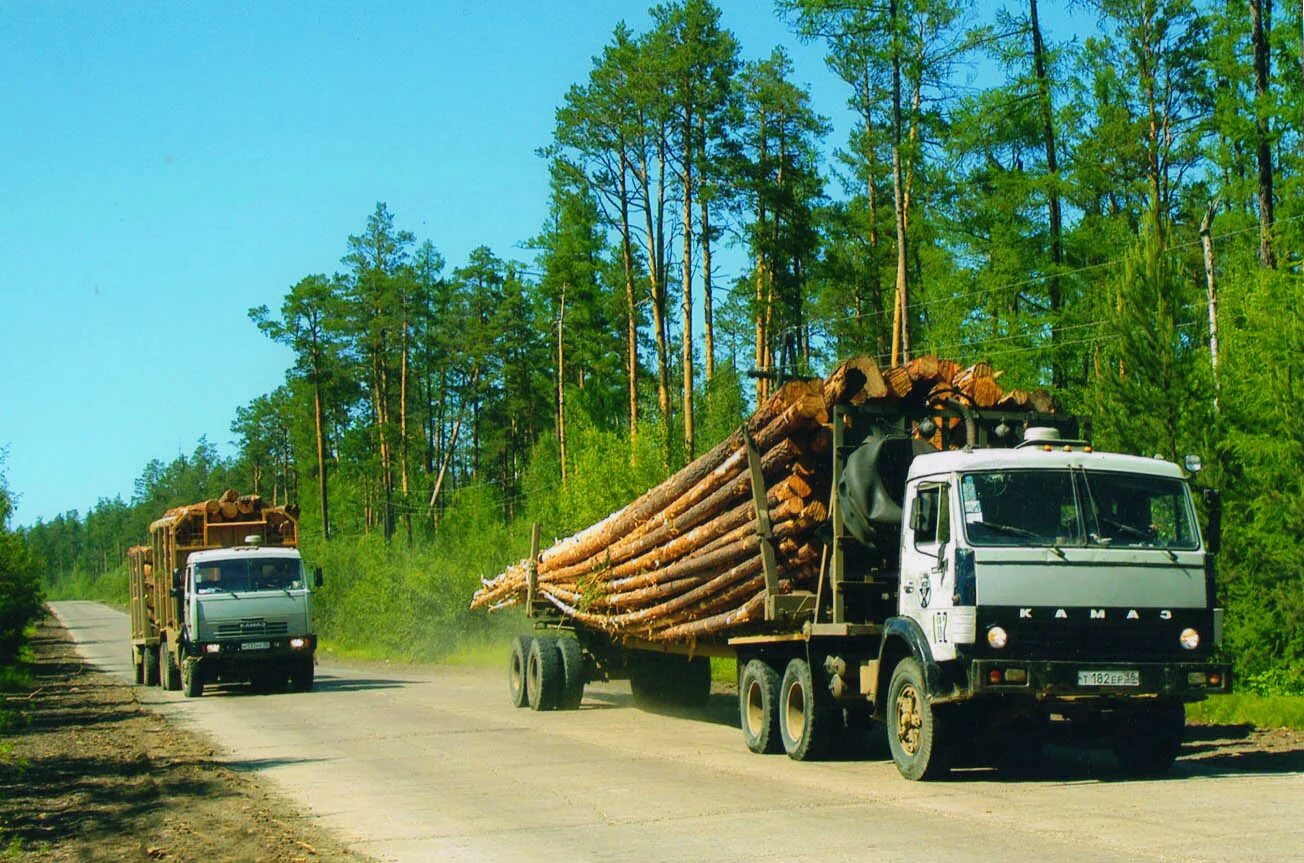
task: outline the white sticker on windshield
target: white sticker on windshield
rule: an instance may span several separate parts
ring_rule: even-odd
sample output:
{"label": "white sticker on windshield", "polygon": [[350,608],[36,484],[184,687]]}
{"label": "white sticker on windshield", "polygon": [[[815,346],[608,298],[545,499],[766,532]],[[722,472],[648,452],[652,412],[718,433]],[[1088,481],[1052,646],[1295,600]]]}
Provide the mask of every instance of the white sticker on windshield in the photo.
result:
{"label": "white sticker on windshield", "polygon": [[965,476],[962,483],[962,497],[965,521],[970,523],[983,521],[981,503],[977,496],[972,477]]}

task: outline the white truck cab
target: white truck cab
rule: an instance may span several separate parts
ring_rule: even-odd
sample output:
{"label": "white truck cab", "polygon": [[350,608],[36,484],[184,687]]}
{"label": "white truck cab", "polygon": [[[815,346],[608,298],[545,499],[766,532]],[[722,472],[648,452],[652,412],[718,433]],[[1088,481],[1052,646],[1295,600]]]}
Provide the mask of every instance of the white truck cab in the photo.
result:
{"label": "white truck cab", "polygon": [[185,654],[182,670],[183,687],[188,695],[201,695],[204,683],[232,679],[250,679],[261,688],[278,688],[288,678],[292,688],[303,692],[313,686],[316,637],[313,630],[309,578],[298,549],[251,544],[191,553],[184,572],[184,614],[183,633]]}

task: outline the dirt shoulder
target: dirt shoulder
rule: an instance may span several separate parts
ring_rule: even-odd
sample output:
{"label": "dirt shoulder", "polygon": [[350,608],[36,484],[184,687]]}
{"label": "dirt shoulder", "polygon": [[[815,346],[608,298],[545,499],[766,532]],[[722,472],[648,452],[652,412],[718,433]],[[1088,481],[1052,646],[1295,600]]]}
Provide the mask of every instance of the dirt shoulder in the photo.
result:
{"label": "dirt shoulder", "polygon": [[176,728],[138,704],[133,687],[85,666],[59,623],[50,617],[40,626],[32,643],[34,689],[26,694],[2,696],[15,721],[0,737],[0,858],[45,861],[238,861],[358,863],[371,859],[350,851],[291,804],[255,779],[215,762],[215,748],[200,735]]}

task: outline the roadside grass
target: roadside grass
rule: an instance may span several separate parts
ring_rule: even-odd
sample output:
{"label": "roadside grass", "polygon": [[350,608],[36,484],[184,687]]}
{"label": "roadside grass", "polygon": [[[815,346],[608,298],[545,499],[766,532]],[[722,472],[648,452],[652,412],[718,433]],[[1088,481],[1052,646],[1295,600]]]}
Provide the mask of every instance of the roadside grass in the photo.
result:
{"label": "roadside grass", "polygon": [[74,600],[88,600],[100,602],[120,610],[126,609],[129,597],[128,578],[125,565],[103,574],[96,576],[81,572],[70,574],[56,580],[47,580],[44,586],[45,601]]}
{"label": "roadside grass", "polygon": [[1187,705],[1188,720],[1204,724],[1249,724],[1259,728],[1285,728],[1304,730],[1304,696],[1290,695],[1261,695],[1250,693],[1234,693],[1226,695],[1212,695],[1205,701]]}
{"label": "roadside grass", "polygon": [[713,682],[728,684],[738,684],[738,674],[735,660],[713,656],[710,660],[711,666],[711,678]]}

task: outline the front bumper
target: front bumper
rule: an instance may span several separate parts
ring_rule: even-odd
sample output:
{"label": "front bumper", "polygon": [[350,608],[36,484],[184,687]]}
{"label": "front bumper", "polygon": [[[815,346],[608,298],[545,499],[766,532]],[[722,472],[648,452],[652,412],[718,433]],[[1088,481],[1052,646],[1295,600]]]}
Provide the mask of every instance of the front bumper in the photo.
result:
{"label": "front bumper", "polygon": [[188,644],[186,652],[190,656],[200,660],[202,664],[229,666],[261,663],[271,660],[295,656],[312,656],[316,648],[317,640],[314,634],[264,638],[253,637],[202,642]]}
{"label": "front bumper", "polygon": [[1226,664],[1193,662],[1130,662],[1054,661],[975,659],[970,664],[968,676],[969,689],[972,694],[1028,695],[1040,699],[1084,699],[1095,698],[1111,700],[1138,696],[1177,697],[1187,700],[1195,700],[1210,694],[1231,692],[1231,666]]}

